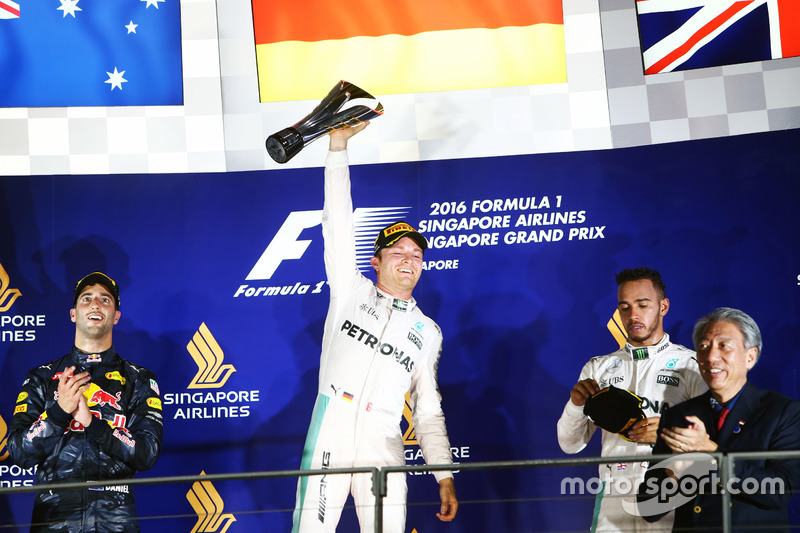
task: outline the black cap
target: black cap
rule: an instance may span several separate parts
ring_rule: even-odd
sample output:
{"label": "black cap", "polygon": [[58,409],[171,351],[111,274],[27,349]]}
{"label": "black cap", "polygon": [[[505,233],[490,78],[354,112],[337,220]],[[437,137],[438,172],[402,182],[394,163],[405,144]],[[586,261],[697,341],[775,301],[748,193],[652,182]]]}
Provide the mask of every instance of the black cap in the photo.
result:
{"label": "black cap", "polygon": [[116,308],[119,308],[120,302],[118,285],[108,276],[100,272],[93,272],[82,278],[75,286],[73,307],[75,307],[79,296],[85,287],[99,284],[103,286],[114,296]]}
{"label": "black cap", "polygon": [[414,240],[424,253],[428,246],[427,241],[423,235],[418,232],[414,228],[404,221],[398,221],[380,230],[375,242],[374,251],[374,255],[377,255],[380,250],[392,246],[399,240],[404,237],[408,237]]}
{"label": "black cap", "polygon": [[642,409],[643,399],[631,392],[611,385],[597,392],[586,400],[583,411],[599,427],[609,432],[618,434],[626,440],[631,441],[627,433],[633,424],[647,417]]}

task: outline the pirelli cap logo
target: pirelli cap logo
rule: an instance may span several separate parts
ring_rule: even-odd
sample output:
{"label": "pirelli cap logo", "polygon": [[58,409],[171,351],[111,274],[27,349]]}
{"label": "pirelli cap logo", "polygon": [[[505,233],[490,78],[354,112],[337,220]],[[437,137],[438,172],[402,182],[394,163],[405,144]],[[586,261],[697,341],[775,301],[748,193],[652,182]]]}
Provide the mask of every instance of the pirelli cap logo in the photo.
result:
{"label": "pirelli cap logo", "polygon": [[4,267],[0,263],[0,312],[4,312],[8,310],[18,297],[21,296],[21,292],[15,288],[10,288],[10,279]]}
{"label": "pirelli cap logo", "polygon": [[384,230],[384,234],[387,238],[400,231],[417,231],[412,227],[405,223],[398,223]]}
{"label": "pirelli cap logo", "polygon": [[404,445],[417,445],[418,443],[415,434],[412,418],[412,410],[410,404],[410,395],[407,391],[405,398],[405,402],[403,412],[403,417],[407,425],[407,429],[403,433],[403,439]]}
{"label": "pirelli cap logo", "polygon": [[8,431],[7,425],[5,421],[1,415],[0,418],[0,462],[8,458],[9,454],[6,444],[7,444],[8,434],[7,429]]}
{"label": "pirelli cap logo", "polygon": [[[225,533],[231,524],[237,520],[232,513],[223,513],[224,503],[219,494],[210,481],[195,481],[187,495],[187,499],[192,506],[198,517],[198,520],[190,533]],[[206,475],[204,471],[199,474],[202,476]]]}
{"label": "pirelli cap logo", "polygon": [[618,342],[620,349],[624,348],[627,340],[626,334],[619,311],[617,309],[607,324],[607,328]]}
{"label": "pirelli cap logo", "polygon": [[204,322],[200,327],[188,344],[187,349],[198,367],[198,371],[188,387],[189,389],[220,388],[224,385],[232,373],[237,370],[230,364],[223,364],[224,353]]}

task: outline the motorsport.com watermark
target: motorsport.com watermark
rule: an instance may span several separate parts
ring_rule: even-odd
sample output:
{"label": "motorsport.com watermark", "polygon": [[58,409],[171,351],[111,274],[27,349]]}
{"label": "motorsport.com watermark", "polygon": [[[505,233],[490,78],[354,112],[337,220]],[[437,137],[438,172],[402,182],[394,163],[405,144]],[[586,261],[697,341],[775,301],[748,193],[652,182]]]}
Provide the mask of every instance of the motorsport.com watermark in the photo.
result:
{"label": "motorsport.com watermark", "polygon": [[[785,494],[785,481],[780,477],[750,478],[731,477],[723,487],[721,478],[717,475],[717,462],[712,456],[702,453],[688,453],[662,461],[649,467],[649,473],[662,468],[672,474],[660,477],[649,477],[639,486],[634,478],[626,477],[612,478],[604,481],[596,477],[587,480],[577,477],[561,479],[560,495],[596,495],[602,492],[607,496],[626,497],[622,502],[622,506],[629,514],[637,516],[654,516],[666,513],[691,501],[699,493],[715,495],[727,492],[732,495],[744,494],[749,495],[760,494],[781,495]],[[642,496],[651,498],[637,502],[637,493]]]}

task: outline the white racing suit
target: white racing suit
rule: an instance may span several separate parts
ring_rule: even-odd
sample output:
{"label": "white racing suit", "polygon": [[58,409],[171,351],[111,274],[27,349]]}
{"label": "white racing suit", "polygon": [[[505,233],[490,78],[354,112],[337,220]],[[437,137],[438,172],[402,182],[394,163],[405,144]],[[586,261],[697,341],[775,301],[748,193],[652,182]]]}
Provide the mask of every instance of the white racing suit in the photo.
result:
{"label": "white racing suit", "polygon": [[[666,332],[658,345],[640,348],[629,345],[613,353],[592,358],[583,368],[578,381],[593,378],[601,389],[611,385],[632,392],[643,399],[642,408],[647,417],[659,416],[666,409],[705,392],[707,387],[700,374],[694,351],[670,342]],[[599,465],[599,478],[603,486],[596,498],[591,531],[637,532],[644,531],[672,531],[673,512],[654,523],[648,523],[643,518],[630,514],[624,506],[635,509],[635,493],[649,465],[647,460],[630,463],[618,462]],[[570,454],[578,453],[587,445],[597,427],[583,412],[583,408],[568,401],[557,424],[558,442],[563,451]],[[628,441],[616,434],[602,430],[602,457],[651,455],[652,445]]]}
{"label": "white racing suit", "polygon": [[[354,226],[347,153],[329,151],[325,172],[325,198],[322,227],[325,244],[324,256],[331,297],[324,330],[319,376],[319,389],[301,462],[301,469],[326,469],[405,464],[403,440],[400,428],[406,393],[410,391],[414,430],[427,464],[451,464],[452,459],[437,381],[437,369],[443,336],[436,323],[421,312],[413,300],[400,300],[382,292],[356,269]],[[292,532],[334,532],[348,494],[352,492],[362,532],[374,532],[374,499],[370,474],[300,477]],[[388,476],[387,496],[384,500],[383,531],[402,533],[405,527],[407,486],[404,474],[396,473]],[[449,472],[434,472],[437,481],[453,475]]]}

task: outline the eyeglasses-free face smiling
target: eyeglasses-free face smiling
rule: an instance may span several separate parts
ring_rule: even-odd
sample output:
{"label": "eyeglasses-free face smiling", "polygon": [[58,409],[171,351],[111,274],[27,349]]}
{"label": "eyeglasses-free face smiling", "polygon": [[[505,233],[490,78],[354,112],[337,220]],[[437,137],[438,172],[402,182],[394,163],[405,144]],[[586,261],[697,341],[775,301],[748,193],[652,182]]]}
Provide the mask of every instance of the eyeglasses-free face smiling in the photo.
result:
{"label": "eyeglasses-free face smiling", "polygon": [[412,292],[422,273],[423,251],[415,241],[408,237],[403,237],[390,247],[380,250],[379,255],[371,259],[371,263],[376,272],[378,287],[392,296],[403,299],[410,299]]}

